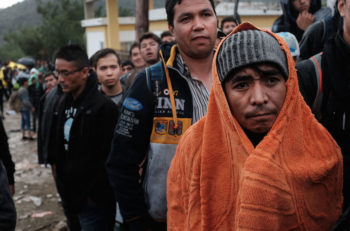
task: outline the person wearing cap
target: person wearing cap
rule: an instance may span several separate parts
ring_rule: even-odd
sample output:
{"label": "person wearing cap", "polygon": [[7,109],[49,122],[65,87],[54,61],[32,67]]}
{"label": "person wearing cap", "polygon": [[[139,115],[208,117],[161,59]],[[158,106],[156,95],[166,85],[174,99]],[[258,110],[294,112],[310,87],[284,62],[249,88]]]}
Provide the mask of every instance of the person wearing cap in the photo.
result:
{"label": "person wearing cap", "polygon": [[280,37],[267,30],[259,29],[248,23],[238,25],[234,33],[222,40],[213,61],[213,72],[214,78],[206,116],[187,130],[180,141],[168,173],[167,187],[168,215],[168,231],[228,230],[330,230],[341,213],[342,201],[342,159],[339,147],[323,126],[319,124],[304,101],[298,89],[297,76],[288,46]]}
{"label": "person wearing cap", "polygon": [[280,32],[276,34],[279,35],[287,44],[289,48],[291,54],[295,63],[298,61],[298,58],[300,54],[300,51],[299,44],[295,36],[292,34],[288,32]]}

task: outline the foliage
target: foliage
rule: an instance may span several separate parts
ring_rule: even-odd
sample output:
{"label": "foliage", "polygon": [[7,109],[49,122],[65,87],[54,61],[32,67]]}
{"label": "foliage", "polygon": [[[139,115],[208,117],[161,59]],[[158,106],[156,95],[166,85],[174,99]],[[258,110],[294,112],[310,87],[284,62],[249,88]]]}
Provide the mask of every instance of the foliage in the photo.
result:
{"label": "foliage", "polygon": [[37,4],[37,11],[42,17],[42,26],[22,28],[17,32],[9,31],[4,37],[6,44],[3,46],[17,46],[25,54],[37,58],[49,60],[56,49],[64,44],[75,43],[84,46],[84,28],[82,28],[80,22],[84,18],[84,13],[82,1],[78,0],[70,0],[48,1],[36,0]]}
{"label": "foliage", "polygon": [[25,55],[21,49],[17,46],[11,44],[10,46],[10,44],[6,46],[1,46],[0,49],[0,57],[1,57],[4,59],[1,61],[6,62],[8,60],[16,60],[20,57],[26,56]]}
{"label": "foliage", "polygon": [[134,13],[130,9],[122,7],[119,7],[119,16],[121,17],[134,16]]}

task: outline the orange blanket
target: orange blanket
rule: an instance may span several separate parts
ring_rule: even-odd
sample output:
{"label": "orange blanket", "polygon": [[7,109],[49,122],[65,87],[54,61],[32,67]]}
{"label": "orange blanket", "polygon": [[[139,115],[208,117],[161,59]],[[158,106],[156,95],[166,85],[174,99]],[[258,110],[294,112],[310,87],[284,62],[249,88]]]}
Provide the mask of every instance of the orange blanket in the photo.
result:
{"label": "orange blanket", "polygon": [[[168,230],[188,231],[255,230],[309,230],[313,231],[330,230],[341,213],[343,172],[341,152],[336,143],[323,126],[318,123],[299,92],[296,71],[288,47],[282,39],[273,34],[277,38],[287,55],[289,71],[290,75],[287,82],[287,94],[283,107],[271,130],[255,148],[231,113],[217,73],[216,64],[216,56],[213,62],[213,69],[214,81],[210,96],[207,115],[201,120],[190,128],[182,138],[179,145],[168,174],[167,192],[168,208]],[[232,33],[243,30],[257,28],[245,22]]]}

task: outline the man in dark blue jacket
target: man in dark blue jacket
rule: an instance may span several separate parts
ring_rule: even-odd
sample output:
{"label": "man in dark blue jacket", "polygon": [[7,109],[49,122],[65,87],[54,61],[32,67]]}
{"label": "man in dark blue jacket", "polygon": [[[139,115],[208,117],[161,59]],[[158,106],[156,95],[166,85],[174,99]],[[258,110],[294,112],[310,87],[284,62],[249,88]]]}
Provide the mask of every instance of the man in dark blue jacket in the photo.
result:
{"label": "man in dark blue jacket", "polygon": [[[217,35],[217,19],[213,0],[166,0],[166,7],[169,29],[176,39],[177,45],[164,44],[161,48],[160,56],[162,61],[148,68],[137,76],[133,84],[127,93],[115,131],[111,152],[107,163],[110,180],[117,198],[123,218],[131,231],[137,230],[166,230],[166,179],[169,166],[176,149],[177,144],[183,133],[206,113],[209,93],[212,82],[212,74],[211,69],[214,52],[213,50]],[[140,177],[140,170],[143,171]]]}

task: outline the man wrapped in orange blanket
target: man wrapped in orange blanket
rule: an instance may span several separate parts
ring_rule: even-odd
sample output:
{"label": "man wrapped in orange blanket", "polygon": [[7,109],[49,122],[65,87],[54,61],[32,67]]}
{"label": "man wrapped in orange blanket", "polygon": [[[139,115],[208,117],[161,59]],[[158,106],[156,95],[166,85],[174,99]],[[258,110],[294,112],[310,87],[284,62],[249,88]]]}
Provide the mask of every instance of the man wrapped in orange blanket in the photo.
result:
{"label": "man wrapped in orange blanket", "polygon": [[264,230],[330,230],[340,216],[342,208],[342,157],[339,147],[323,126],[318,123],[299,92],[296,71],[288,47],[282,39],[269,31],[256,28],[246,22],[238,27],[220,44],[213,63],[213,71],[214,81],[210,96],[207,115],[188,130],[181,140],[169,171],[167,187],[168,215],[168,230],[189,231]]}

